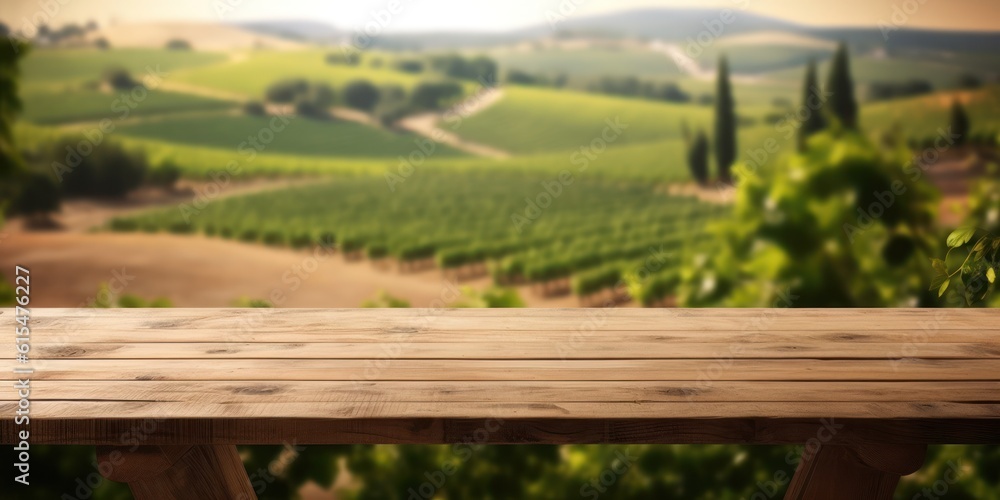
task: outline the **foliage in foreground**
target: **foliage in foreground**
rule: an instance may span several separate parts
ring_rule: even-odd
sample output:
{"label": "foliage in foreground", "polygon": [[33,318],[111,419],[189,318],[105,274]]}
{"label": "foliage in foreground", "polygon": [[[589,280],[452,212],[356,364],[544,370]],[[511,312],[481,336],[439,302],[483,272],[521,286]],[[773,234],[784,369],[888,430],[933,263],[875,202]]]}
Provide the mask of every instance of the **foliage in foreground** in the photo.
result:
{"label": "foliage in foreground", "polygon": [[772,171],[756,172],[741,166],[732,219],[718,224],[715,235],[722,242],[697,258],[685,272],[679,299],[684,306],[843,307],[896,307],[934,304],[926,273],[928,258],[936,252],[934,192],[920,175],[919,166],[908,164],[902,155],[882,153],[860,136],[850,132],[833,131],[813,136],[806,152],[781,159]]}
{"label": "foliage in foreground", "polygon": [[[948,251],[944,259],[932,259],[934,278],[929,288],[941,296],[950,289],[963,297],[968,305],[976,305],[988,301],[996,288],[997,276],[1000,271],[1000,181],[995,176],[997,168],[993,166],[988,177],[982,179],[974,192],[970,195],[970,212],[964,225],[950,234],[947,239]],[[995,305],[1000,305],[1000,297],[994,297]]]}

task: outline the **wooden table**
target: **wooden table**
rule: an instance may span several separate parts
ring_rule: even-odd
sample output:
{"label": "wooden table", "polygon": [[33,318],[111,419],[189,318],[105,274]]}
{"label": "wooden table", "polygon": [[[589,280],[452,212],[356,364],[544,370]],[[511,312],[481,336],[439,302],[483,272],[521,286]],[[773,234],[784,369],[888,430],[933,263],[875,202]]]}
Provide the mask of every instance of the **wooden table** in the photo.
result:
{"label": "wooden table", "polygon": [[[30,364],[7,358],[6,380],[24,378],[11,370],[30,366],[30,444],[96,444],[108,478],[129,483],[136,498],[189,498],[192,486],[209,498],[255,498],[234,444],[456,443],[470,437],[489,443],[668,443],[807,444],[786,499],[890,498],[899,478],[920,468],[927,443],[1000,443],[1000,313],[996,310],[581,309],[441,310],[413,309],[169,309],[152,310],[36,309],[31,311]],[[18,394],[4,390],[0,428],[5,443],[16,442]]]}

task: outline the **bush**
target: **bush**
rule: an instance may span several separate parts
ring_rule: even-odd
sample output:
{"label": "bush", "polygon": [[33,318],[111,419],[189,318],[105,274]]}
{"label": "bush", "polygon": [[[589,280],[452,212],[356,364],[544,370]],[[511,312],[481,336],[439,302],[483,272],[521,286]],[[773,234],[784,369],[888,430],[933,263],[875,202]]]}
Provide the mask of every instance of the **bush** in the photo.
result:
{"label": "bush", "polygon": [[101,79],[113,89],[118,90],[131,90],[140,84],[133,79],[128,71],[122,68],[114,67],[105,70]]}
{"label": "bush", "polygon": [[359,64],[360,60],[360,55],[356,53],[347,53],[346,51],[341,53],[330,53],[326,55],[325,60],[327,64],[336,65],[344,65],[355,66]]}
{"label": "bush", "polygon": [[187,51],[192,50],[192,46],[187,40],[179,39],[171,39],[165,44],[165,48],[168,50]]}
{"label": "bush", "polygon": [[901,304],[928,305],[934,301],[925,276],[936,233],[934,218],[937,201],[931,184],[899,165],[907,165],[907,155],[896,151],[885,153],[868,142],[862,135],[841,131],[824,131],[813,136],[802,153],[780,158],[777,164],[762,170],[739,164],[734,169],[737,179],[733,215],[714,229],[713,246],[701,249],[683,270],[679,293],[680,305],[687,307],[727,306],[808,307],[889,307]]}
{"label": "bush", "polygon": [[451,102],[455,98],[461,96],[463,92],[461,85],[455,82],[447,81],[443,82],[424,82],[419,84],[414,90],[409,101],[415,109],[433,110],[441,109]]}
{"label": "bush", "polygon": [[269,86],[265,93],[266,101],[287,104],[293,103],[307,93],[310,87],[308,82],[303,79],[286,79],[274,83]]}
{"label": "bush", "polygon": [[506,81],[511,84],[528,85],[536,85],[540,83],[541,79],[529,73],[518,70],[511,70],[507,72]]}
{"label": "bush", "polygon": [[244,113],[251,116],[266,116],[266,108],[263,103],[256,101],[249,101],[244,104],[242,108]]}
{"label": "bush", "polygon": [[316,103],[310,100],[301,100],[295,104],[295,113],[303,117],[321,120],[327,119],[330,117],[328,108],[317,105]]}
{"label": "bush", "polygon": [[431,65],[437,71],[442,73],[447,76],[460,79],[487,81],[494,81],[498,70],[497,63],[488,57],[482,56],[476,57],[468,60],[457,54],[435,56],[431,58]]}
{"label": "bush", "polygon": [[181,168],[171,161],[166,161],[156,168],[151,170],[147,177],[147,183],[154,186],[166,189],[173,189],[181,176]]}
{"label": "bush", "polygon": [[306,97],[308,100],[318,107],[325,108],[331,107],[335,102],[335,94],[333,89],[328,85],[324,83],[315,83],[309,87]]}
{"label": "bush", "polygon": [[875,101],[916,96],[932,93],[934,89],[930,82],[923,80],[912,80],[907,82],[874,82],[869,85],[868,94],[869,99]]}
{"label": "bush", "polygon": [[422,61],[414,60],[400,60],[395,63],[394,67],[398,70],[403,72],[416,74],[424,71],[424,64]]}
{"label": "bush", "polygon": [[107,141],[93,147],[93,151],[88,155],[82,155],[77,152],[78,141],[64,140],[56,144],[49,153],[49,164],[55,165],[57,177],[61,179],[64,191],[68,196],[115,198],[122,198],[130,191],[138,187],[145,180],[148,169],[147,159],[143,153],[128,151],[116,143]]}
{"label": "bush", "polygon": [[47,218],[50,213],[58,211],[60,207],[60,194],[58,186],[53,178],[45,172],[37,171],[28,174],[12,208],[14,212],[24,215],[30,219]]}
{"label": "bush", "polygon": [[375,85],[366,80],[356,80],[347,84],[344,90],[344,102],[348,107],[369,112],[375,109],[380,97],[380,91]]}

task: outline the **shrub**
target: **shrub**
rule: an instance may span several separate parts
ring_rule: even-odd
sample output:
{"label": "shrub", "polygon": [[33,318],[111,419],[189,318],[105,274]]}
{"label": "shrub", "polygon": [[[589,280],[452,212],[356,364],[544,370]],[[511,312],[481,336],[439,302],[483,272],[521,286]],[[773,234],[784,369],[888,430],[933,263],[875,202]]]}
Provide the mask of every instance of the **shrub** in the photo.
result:
{"label": "shrub", "polygon": [[309,88],[309,83],[303,79],[288,79],[281,80],[271,84],[267,89],[265,93],[266,100],[270,102],[290,104],[305,95]]}
{"label": "shrub", "polygon": [[49,164],[56,165],[57,176],[61,178],[64,192],[70,196],[122,198],[130,191],[138,187],[145,180],[148,169],[147,159],[143,153],[127,151],[117,143],[106,141],[93,147],[93,151],[88,155],[82,155],[77,151],[78,141],[68,140],[59,141],[51,150]]}
{"label": "shrub", "polygon": [[418,109],[433,110],[440,109],[448,104],[451,100],[462,95],[462,87],[457,82],[445,81],[443,82],[424,82],[419,84],[414,90],[411,96],[410,101],[414,108]]}
{"label": "shrub", "polygon": [[732,218],[716,226],[712,245],[691,258],[683,271],[679,294],[683,307],[727,306],[808,307],[888,307],[906,303],[929,305],[934,297],[927,291],[930,280],[924,277],[936,234],[933,222],[937,203],[932,185],[899,165],[907,165],[906,155],[897,151],[885,152],[869,143],[861,134],[842,130],[821,132],[813,136],[802,153],[780,158],[776,165],[760,170],[739,163],[733,171],[738,174]]}
{"label": "shrub", "polygon": [[153,186],[160,187],[166,189],[173,189],[181,176],[181,168],[171,161],[166,161],[156,168],[149,171],[147,178],[147,183]]}
{"label": "shrub", "polygon": [[403,72],[416,74],[424,71],[424,64],[422,61],[414,60],[400,60],[395,63],[394,67],[398,70]]}
{"label": "shrub", "polygon": [[170,39],[165,45],[166,50],[187,51],[192,49],[191,44],[187,40],[179,39]]}
{"label": "shrub", "polygon": [[28,174],[19,194],[14,203],[13,210],[31,219],[47,219],[50,213],[58,211],[60,207],[60,195],[58,186],[53,178],[45,172],[37,171]]}
{"label": "shrub", "polygon": [[251,116],[266,116],[266,108],[264,104],[258,101],[249,101],[244,104],[242,108],[244,113]]}
{"label": "shrub", "polygon": [[348,107],[369,112],[375,109],[380,97],[380,91],[375,85],[366,80],[354,80],[346,85],[344,92],[344,102]]}
{"label": "shrub", "polygon": [[360,55],[356,53],[347,53],[346,51],[339,53],[330,53],[326,55],[325,60],[327,64],[336,65],[344,65],[355,66],[359,64],[360,60]]}
{"label": "shrub", "polygon": [[105,70],[102,76],[102,80],[109,85],[112,89],[119,90],[130,90],[139,85],[139,82],[135,81],[127,70],[123,68],[113,67]]}

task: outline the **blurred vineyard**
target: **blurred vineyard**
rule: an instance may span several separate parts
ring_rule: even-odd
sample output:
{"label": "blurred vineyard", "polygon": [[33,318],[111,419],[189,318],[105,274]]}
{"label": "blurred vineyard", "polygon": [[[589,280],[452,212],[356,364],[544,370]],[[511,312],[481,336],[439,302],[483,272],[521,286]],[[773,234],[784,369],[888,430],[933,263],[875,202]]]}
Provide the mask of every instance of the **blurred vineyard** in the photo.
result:
{"label": "blurred vineyard", "polygon": [[[631,294],[649,306],[672,294],[684,249],[703,238],[706,226],[726,209],[690,198],[667,195],[650,186],[577,180],[567,185],[516,175],[468,171],[461,173],[420,172],[390,190],[384,180],[370,177],[351,178],[212,202],[202,209],[191,206],[112,220],[111,229],[123,231],[190,233],[297,248],[320,246],[336,248],[346,259],[368,259],[405,273],[437,266],[450,277],[461,280],[490,274],[496,285],[530,284],[544,295],[572,292],[582,298],[592,298],[624,280],[635,286]],[[513,192],[536,193],[520,199],[509,196]]]}

